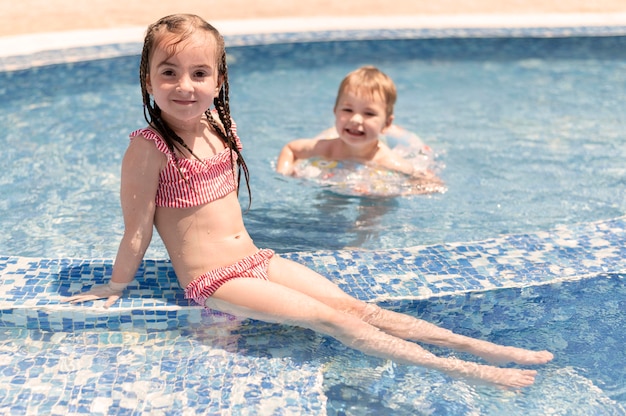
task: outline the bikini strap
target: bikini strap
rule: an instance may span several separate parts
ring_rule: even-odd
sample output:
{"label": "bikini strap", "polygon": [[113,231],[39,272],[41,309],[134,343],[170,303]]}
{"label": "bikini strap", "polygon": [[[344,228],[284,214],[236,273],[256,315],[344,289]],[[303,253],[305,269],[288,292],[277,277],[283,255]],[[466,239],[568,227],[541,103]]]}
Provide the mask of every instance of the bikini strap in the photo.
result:
{"label": "bikini strap", "polygon": [[170,159],[174,159],[175,157],[170,150],[164,140],[159,134],[152,130],[148,128],[141,128],[131,133],[129,136],[131,140],[141,135],[148,140],[152,140],[155,144],[158,150],[166,155]]}

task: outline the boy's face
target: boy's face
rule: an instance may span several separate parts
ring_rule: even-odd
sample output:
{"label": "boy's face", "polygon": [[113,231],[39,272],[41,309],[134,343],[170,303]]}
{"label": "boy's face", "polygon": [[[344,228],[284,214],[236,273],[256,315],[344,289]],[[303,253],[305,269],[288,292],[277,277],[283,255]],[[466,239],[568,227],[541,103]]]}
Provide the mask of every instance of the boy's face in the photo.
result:
{"label": "boy's face", "polygon": [[353,91],[344,91],[340,95],[334,110],[335,118],[335,126],[341,140],[347,144],[353,146],[369,144],[378,142],[380,134],[384,132],[386,128],[390,126],[394,115],[386,116],[386,104],[382,97],[378,95],[359,94]]}

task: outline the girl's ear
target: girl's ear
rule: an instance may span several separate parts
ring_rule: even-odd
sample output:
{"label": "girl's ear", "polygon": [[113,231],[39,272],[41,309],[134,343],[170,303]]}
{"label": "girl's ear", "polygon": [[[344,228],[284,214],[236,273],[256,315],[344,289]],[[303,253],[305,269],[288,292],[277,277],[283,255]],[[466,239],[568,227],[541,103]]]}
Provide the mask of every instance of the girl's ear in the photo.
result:
{"label": "girl's ear", "polygon": [[224,82],[224,78],[223,74],[219,74],[218,77],[218,81],[216,85],[216,91],[215,89],[216,95],[220,91],[222,87]]}
{"label": "girl's ear", "polygon": [[150,76],[148,73],[146,76],[146,81],[145,79],[146,85],[146,89],[149,94],[152,94],[153,90],[151,85],[151,81]]}

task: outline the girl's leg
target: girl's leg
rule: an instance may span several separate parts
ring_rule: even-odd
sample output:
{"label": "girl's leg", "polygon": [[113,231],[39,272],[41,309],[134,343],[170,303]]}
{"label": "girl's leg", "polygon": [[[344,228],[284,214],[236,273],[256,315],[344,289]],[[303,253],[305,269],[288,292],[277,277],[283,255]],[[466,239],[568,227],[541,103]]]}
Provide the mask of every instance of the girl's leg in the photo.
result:
{"label": "girl's leg", "polygon": [[517,388],[532,385],[537,371],[494,367],[455,359],[438,357],[425,350],[415,343],[401,339],[381,331],[353,315],[333,308],[303,293],[273,282],[252,278],[237,278],[228,281],[222,285],[206,303],[208,307],[236,315],[266,321],[300,326],[314,330],[333,337],[346,345],[370,355],[392,360],[398,363],[422,366],[439,370],[453,375],[490,383],[499,386]]}
{"label": "girl's leg", "polygon": [[453,349],[459,351],[467,352],[480,357],[492,363],[502,363],[513,362],[519,364],[543,364],[553,359],[553,354],[547,351],[535,351],[509,346],[505,346],[486,341],[457,334],[447,329],[442,328],[426,321],[403,314],[383,309],[375,305],[367,304],[367,314],[364,318],[365,321],[392,335],[412,340]]}
{"label": "girl's leg", "polygon": [[520,348],[505,346],[457,334],[451,331],[411,316],[383,309],[375,305],[366,303],[349,296],[336,285],[321,275],[301,264],[275,256],[270,262],[269,274],[270,280],[308,295],[336,309],[356,316],[368,323],[390,334],[400,338],[436,345],[474,354],[488,361],[496,363],[513,362],[520,364],[542,364],[551,360],[554,356],[546,351],[532,351]]}

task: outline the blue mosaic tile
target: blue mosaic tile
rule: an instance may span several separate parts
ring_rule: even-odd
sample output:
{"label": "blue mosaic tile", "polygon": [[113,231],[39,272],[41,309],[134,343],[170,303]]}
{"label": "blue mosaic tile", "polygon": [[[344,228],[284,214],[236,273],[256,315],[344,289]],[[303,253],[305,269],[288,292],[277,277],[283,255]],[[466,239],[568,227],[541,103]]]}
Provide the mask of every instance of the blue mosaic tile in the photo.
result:
{"label": "blue mosaic tile", "polygon": [[[532,286],[626,271],[626,216],[596,223],[562,227],[546,232],[508,236],[477,242],[426,246],[380,251],[354,250],[282,254],[288,258],[303,263],[327,276],[355,297],[374,302],[393,299],[416,299],[500,288]],[[0,259],[0,326],[45,330],[69,331],[99,328],[117,330],[125,328],[171,329],[201,322],[202,308],[185,299],[169,261],[147,259],[142,262],[135,279],[129,286],[123,298],[106,312],[102,307],[103,301],[87,302],[78,306],[61,303],[62,298],[88,289],[93,285],[107,283],[112,267],[112,259],[40,259],[5,256]]]}

